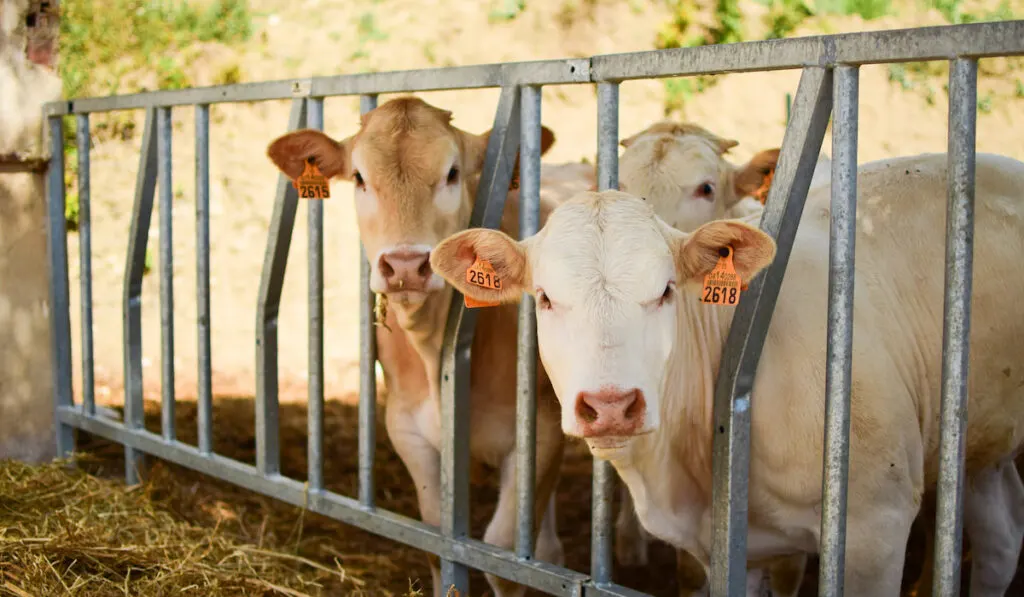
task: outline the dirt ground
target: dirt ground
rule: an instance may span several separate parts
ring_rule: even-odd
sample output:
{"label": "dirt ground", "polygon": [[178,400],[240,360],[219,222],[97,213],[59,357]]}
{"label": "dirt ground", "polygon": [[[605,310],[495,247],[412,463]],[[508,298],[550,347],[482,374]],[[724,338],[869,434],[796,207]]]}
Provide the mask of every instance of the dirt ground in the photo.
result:
{"label": "dirt ground", "polygon": [[[333,3],[322,0],[254,0],[258,35],[238,52],[212,47],[192,74],[199,85],[211,81],[218,69],[237,64],[245,81],[520,60],[571,57],[649,49],[667,14],[661,3],[585,1],[533,3],[512,23],[488,24],[486,3],[432,0],[380,0],[368,3]],[[215,424],[219,453],[252,461],[251,398],[254,393],[256,299],[278,173],[264,155],[267,144],[286,129],[288,102],[218,105],[211,109],[211,270],[214,388],[218,420],[233,421],[228,429]],[[331,488],[351,495],[355,490],[355,416],[351,400],[358,383],[358,240],[347,183],[333,182],[333,198],[325,202],[325,384],[328,397],[327,441],[339,458],[329,458],[325,475]],[[122,404],[122,283],[142,124],[142,113],[135,113],[136,135],[129,140],[98,143],[92,150],[93,240],[92,253],[97,397],[102,404]],[[369,558],[382,595],[407,592],[410,578],[429,577],[423,557],[406,548],[285,506],[185,471],[174,471],[162,485],[168,493],[189,492],[197,498],[182,514],[197,519],[215,516],[217,499],[246,507],[246,516],[232,523],[258,541],[262,519],[279,526],[304,520],[299,550],[314,557]],[[191,108],[174,109],[174,202],[175,394],[181,401],[182,433],[189,431],[197,380],[194,128]],[[685,105],[685,117],[741,144],[731,152],[736,163],[781,142],[785,124],[785,93],[795,93],[799,71],[728,75]],[[934,106],[890,81],[885,65],[861,68],[859,161],[946,149],[946,106],[939,79]],[[305,214],[300,212],[292,241],[279,324],[281,399],[283,447],[286,473],[303,479],[307,366]],[[544,88],[543,121],[558,137],[546,159],[556,163],[592,159],[597,145],[595,89],[583,85]],[[589,552],[590,459],[581,445],[571,449],[559,494],[559,528],[567,547],[570,568],[586,570]],[[153,269],[143,283],[143,363],[146,398],[158,398],[161,386],[158,232],[155,212],[150,237]],[[1005,99],[978,116],[978,149],[1024,159],[1024,99]],[[665,90],[661,81],[623,83],[620,104],[620,134],[624,138],[663,116]],[[454,112],[456,125],[474,133],[489,129],[498,96],[497,90],[422,93],[427,101]],[[378,452],[378,481],[380,505],[415,516],[413,491],[381,428]],[[654,550],[654,571],[623,571],[625,583],[659,596],[674,594],[673,554],[662,545]],[[828,21],[828,33],[941,24],[938,14],[909,11],[867,23],[853,17]],[[76,397],[81,395],[78,235],[70,235],[74,374]],[[340,139],[357,130],[358,101],[351,97],[326,100],[325,129]],[[491,488],[475,496],[474,527],[479,537],[496,494]],[[983,60],[981,90],[1005,89],[1008,79],[996,76],[1003,63]],[[816,567],[810,567],[804,595],[813,590]],[[755,16],[765,9],[750,1],[744,13]],[[487,585],[476,576],[477,592]],[[828,136],[822,151],[831,154]]]}

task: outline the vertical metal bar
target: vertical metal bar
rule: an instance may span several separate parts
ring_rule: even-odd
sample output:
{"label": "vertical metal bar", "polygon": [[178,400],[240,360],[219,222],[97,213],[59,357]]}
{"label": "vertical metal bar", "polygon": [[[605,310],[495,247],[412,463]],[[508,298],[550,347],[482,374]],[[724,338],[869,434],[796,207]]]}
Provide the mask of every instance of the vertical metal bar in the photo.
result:
{"label": "vertical metal bar", "polygon": [[[72,385],[70,305],[65,207],[63,124],[62,117],[48,118],[51,155],[47,176],[47,241],[50,270],[51,346],[54,408],[73,406]],[[69,457],[75,448],[73,427],[62,423],[55,412],[54,417],[55,438],[58,458]]]}
{"label": "vertical metal bar", "polygon": [[[280,469],[278,398],[278,344],[277,331],[280,302],[288,254],[297,210],[298,198],[296,190],[286,175],[280,174],[261,277],[257,309],[256,334],[256,374],[257,380],[255,408],[256,434],[256,465],[261,474],[268,476],[279,474]],[[288,128],[289,132],[304,127],[306,120],[306,100],[302,98],[293,99]]]}
{"label": "vertical metal bar", "polygon": [[[537,349],[536,316],[533,296],[524,292],[519,308],[517,369],[516,446],[517,496],[517,532],[515,545],[518,558],[528,559],[533,557],[533,530],[535,526],[536,432]],[[519,224],[520,239],[537,234],[539,227],[541,151],[541,125],[542,93],[540,87],[524,86],[521,90],[521,114]]]}
{"label": "vertical metal bar", "polygon": [[210,275],[210,240],[209,181],[209,104],[196,105],[195,118],[196,221],[197,249],[197,320],[198,366],[197,423],[198,448],[201,454],[210,454],[212,450],[212,375],[211,342]]}
{"label": "vertical metal bar", "polygon": [[750,433],[750,394],[757,366],[789,257],[832,108],[832,70],[821,67],[805,67],[803,71],[793,105],[792,117],[783,140],[778,163],[760,227],[777,241],[776,258],[766,271],[751,280],[736,309],[723,353],[714,398],[713,482],[712,519],[711,596],[716,597],[739,597],[745,594],[746,576],[747,492]]}
{"label": "vertical metal bar", "polygon": [[[370,289],[370,266],[364,247],[360,244],[360,380],[358,448],[359,501],[366,508],[371,509],[375,508],[375,497],[374,460],[376,445],[376,368],[377,349],[375,319],[374,313],[375,299],[374,293]],[[365,95],[360,97],[360,111],[363,115],[377,107],[377,95]]]}
{"label": "vertical metal bar", "polygon": [[[158,172],[156,108],[146,108],[145,125],[142,140],[127,253],[123,289],[123,331],[125,406],[124,413],[125,425],[130,429],[141,429],[144,425],[141,319],[142,282]],[[127,445],[125,449],[126,482],[130,485],[138,484],[143,455]]]}
{"label": "vertical metal bar", "polygon": [[[323,448],[324,386],[323,379],[324,367],[323,354],[324,340],[323,315],[323,200],[307,200],[308,272],[308,418],[307,458],[309,490],[316,492],[323,489]],[[323,98],[311,98],[307,100],[308,128],[323,130]]]}
{"label": "vertical metal bar", "polygon": [[173,284],[173,244],[172,240],[173,222],[172,136],[172,113],[170,107],[159,107],[158,112],[158,168],[160,220],[159,248],[160,254],[160,285],[162,368],[162,389],[161,412],[162,434],[165,441],[172,441],[176,438],[175,421],[174,323]]}
{"label": "vertical metal bar", "polygon": [[[477,310],[465,310],[461,293],[453,289],[451,306],[447,317],[441,363],[441,411],[442,433],[441,468],[441,530],[446,537],[465,538],[469,529],[469,414],[471,349],[475,330]],[[469,227],[497,228],[500,223],[520,139],[519,88],[506,86],[502,90],[488,144],[483,170]],[[467,566],[448,560],[441,559],[442,595],[453,587],[463,595],[469,594],[469,579]]]}
{"label": "vertical metal bar", "polygon": [[831,201],[829,299],[828,312],[825,429],[825,454],[823,468],[823,503],[821,529],[821,562],[819,570],[819,596],[824,597],[843,597],[849,452],[851,371],[852,367],[855,235],[856,225],[859,70],[857,66],[839,65],[834,68],[833,147]]}
{"label": "vertical metal bar", "polygon": [[84,412],[90,416],[95,415],[94,349],[93,330],[91,247],[91,171],[90,156],[91,142],[89,114],[79,114],[76,118],[76,136],[78,156],[79,222],[78,224],[79,241],[82,349],[82,391]]}
{"label": "vertical metal bar", "polygon": [[[612,503],[615,473],[609,462],[594,458],[592,484],[592,524],[591,575],[596,583],[611,583],[612,563]],[[599,83],[598,88],[598,128],[597,173],[599,190],[618,189],[619,87],[618,83]]]}
{"label": "vertical metal bar", "polygon": [[973,260],[976,138],[977,59],[957,58],[951,62],[949,86],[948,163],[948,187],[943,345],[940,457],[937,504],[933,595],[940,597],[954,597],[959,594],[960,580],[965,443],[968,401],[967,391]]}

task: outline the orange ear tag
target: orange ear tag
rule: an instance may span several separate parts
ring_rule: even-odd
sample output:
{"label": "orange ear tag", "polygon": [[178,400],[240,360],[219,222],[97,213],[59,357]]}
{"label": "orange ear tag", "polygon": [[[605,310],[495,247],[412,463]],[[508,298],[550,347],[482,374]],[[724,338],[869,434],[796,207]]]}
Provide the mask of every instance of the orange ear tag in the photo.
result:
{"label": "orange ear tag", "polygon": [[[488,261],[477,256],[473,264],[466,272],[466,283],[483,288],[501,291],[501,281]],[[499,305],[498,302],[479,301],[464,295],[464,301],[467,308],[491,307]]]}
{"label": "orange ear tag", "polygon": [[700,302],[717,305],[738,305],[741,293],[745,288],[734,266],[733,259],[733,250],[730,245],[719,249],[719,259],[716,265],[704,278],[703,288]]}
{"label": "orange ear tag", "polygon": [[775,168],[769,169],[769,171],[760,187],[753,193],[753,197],[757,199],[762,205],[765,205],[770,188],[771,183],[775,172]]}
{"label": "orange ear tag", "polygon": [[299,197],[305,199],[326,199],[330,198],[330,189],[328,180],[320,171],[315,162],[314,158],[311,157],[307,159],[303,173],[293,182],[293,186],[298,190]]}

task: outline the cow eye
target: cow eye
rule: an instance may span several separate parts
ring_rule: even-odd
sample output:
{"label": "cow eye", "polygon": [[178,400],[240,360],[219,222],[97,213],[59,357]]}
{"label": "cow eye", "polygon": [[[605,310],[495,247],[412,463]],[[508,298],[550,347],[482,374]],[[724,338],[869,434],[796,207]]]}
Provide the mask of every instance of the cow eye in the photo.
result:
{"label": "cow eye", "polygon": [[365,183],[361,174],[357,171],[355,171],[353,176],[356,186],[360,188],[365,186]]}
{"label": "cow eye", "polygon": [[713,185],[707,182],[705,182],[700,185],[696,188],[695,195],[698,197],[708,199],[712,198],[714,193],[714,189]]}
{"label": "cow eye", "polygon": [[453,185],[457,183],[459,179],[459,171],[457,167],[452,167],[449,171],[447,177],[447,185]]}
{"label": "cow eye", "polygon": [[542,290],[538,289],[536,293],[536,297],[537,305],[540,310],[550,310],[552,307],[550,299],[549,300],[547,296]]}
{"label": "cow eye", "polygon": [[658,302],[659,308],[671,300],[674,294],[674,282],[670,281],[666,285],[665,289]]}

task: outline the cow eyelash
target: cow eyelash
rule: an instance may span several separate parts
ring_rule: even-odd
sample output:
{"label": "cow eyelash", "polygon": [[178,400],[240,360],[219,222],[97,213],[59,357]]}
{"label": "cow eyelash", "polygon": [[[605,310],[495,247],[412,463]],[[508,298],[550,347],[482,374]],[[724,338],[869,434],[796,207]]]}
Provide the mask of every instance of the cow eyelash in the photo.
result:
{"label": "cow eyelash", "polygon": [[551,301],[544,292],[543,290],[539,289],[536,292],[536,299],[538,308],[542,310],[550,310],[552,307]]}
{"label": "cow eyelash", "polygon": [[355,171],[353,176],[355,183],[357,187],[364,187],[365,183],[359,171]]}
{"label": "cow eyelash", "polygon": [[670,301],[674,295],[675,282],[671,281],[667,283],[667,284],[663,293],[659,299],[658,298],[657,306],[660,307]]}

